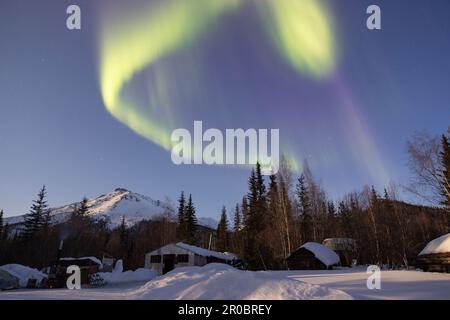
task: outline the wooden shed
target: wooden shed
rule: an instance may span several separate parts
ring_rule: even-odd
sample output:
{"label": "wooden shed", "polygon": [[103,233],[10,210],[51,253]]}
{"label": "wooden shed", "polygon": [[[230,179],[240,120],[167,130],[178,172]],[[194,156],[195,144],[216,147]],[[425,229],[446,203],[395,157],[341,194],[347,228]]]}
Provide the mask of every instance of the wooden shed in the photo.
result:
{"label": "wooden shed", "polygon": [[58,267],[63,274],[67,277],[66,270],[69,266],[74,265],[79,266],[81,273],[81,284],[90,284],[90,279],[89,279],[91,275],[102,271],[102,262],[98,258],[94,257],[81,257],[79,258],[65,257],[59,259],[58,263]]}
{"label": "wooden shed", "polygon": [[340,261],[339,256],[332,250],[326,247],[321,244],[312,242],[308,242],[303,245],[292,253],[286,260],[289,270],[322,270],[331,269],[334,265],[338,265]]}
{"label": "wooden shed", "polygon": [[179,243],[171,244],[164,246],[145,255],[145,268],[153,269],[161,275],[171,271],[172,270],[179,267],[194,266],[203,266],[209,263],[214,263],[212,262],[231,264],[237,259],[237,256],[231,253],[223,253],[209,250],[184,243],[180,242]]}
{"label": "wooden shed", "polygon": [[323,245],[337,253],[340,259],[340,265],[345,267],[349,267],[356,264],[356,259],[357,255],[356,248],[356,240],[349,238],[326,238],[322,243]]}
{"label": "wooden shed", "polygon": [[417,260],[417,266],[425,271],[434,272],[443,272],[450,273],[450,233],[449,233],[431,241],[427,245],[419,254]]}

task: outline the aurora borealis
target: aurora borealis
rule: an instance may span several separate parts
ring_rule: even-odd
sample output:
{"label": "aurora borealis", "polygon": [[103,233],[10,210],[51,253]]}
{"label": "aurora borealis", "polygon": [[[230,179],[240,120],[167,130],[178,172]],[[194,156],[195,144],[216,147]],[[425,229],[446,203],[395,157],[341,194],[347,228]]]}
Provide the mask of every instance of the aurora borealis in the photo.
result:
{"label": "aurora borealis", "polygon": [[[13,188],[23,190],[30,199],[41,184],[46,183],[53,194],[55,205],[109,191],[119,186],[158,198],[174,197],[183,189],[195,194],[200,216],[215,216],[221,205],[232,206],[245,189],[248,170],[221,166],[177,167],[172,164],[169,151],[171,147],[170,134],[176,128],[192,128],[194,120],[202,120],[207,128],[276,128],[280,130],[281,151],[301,170],[302,160],[307,159],[314,174],[334,199],[367,183],[382,189],[391,179],[404,184],[408,179],[404,143],[417,129],[438,133],[446,130],[449,118],[450,48],[450,23],[444,14],[450,10],[449,1],[437,0],[430,4],[419,0],[375,1],[382,8],[383,30],[369,31],[366,27],[366,9],[371,1],[295,0],[116,0],[78,1],[83,13],[83,28],[80,32],[66,30],[64,26],[65,8],[72,2],[47,0],[36,3],[18,0],[7,5],[1,4],[2,43],[0,83],[2,94],[1,119],[8,119],[0,128],[0,146],[3,156],[0,176]],[[8,191],[4,185],[1,191],[8,196],[0,204],[8,214],[18,214],[27,209],[19,193]],[[208,186],[213,178],[215,189]]]}
{"label": "aurora borealis", "polygon": [[[358,149],[356,152],[364,155],[363,160],[374,178],[387,180],[387,174],[378,156],[374,142],[370,140],[370,133],[363,129],[364,124],[353,104],[350,94],[339,81],[335,81],[335,68],[338,63],[336,48],[339,39],[334,32],[334,21],[324,0],[288,0],[274,1],[224,0],[212,1],[206,0],[194,1],[173,0],[169,1],[153,1],[134,7],[126,14],[128,5],[119,5],[112,9],[113,13],[102,17],[102,25],[100,35],[100,85],[105,106],[112,115],[135,132],[168,150],[171,149],[170,134],[177,126],[186,127],[190,125],[182,116],[183,102],[174,102],[172,98],[167,98],[167,91],[178,90],[171,85],[177,81],[169,77],[183,78],[183,87],[189,87],[191,79],[196,77],[183,67],[173,76],[173,67],[166,64],[161,67],[160,60],[168,59],[178,51],[190,46],[181,58],[184,66],[196,65],[193,49],[203,50],[202,42],[207,42],[209,37],[215,37],[214,28],[218,28],[227,23],[226,15],[232,15],[245,6],[258,14],[258,24],[248,28],[262,28],[267,35],[269,41],[264,49],[273,55],[279,54],[294,71],[307,76],[311,81],[336,83],[336,90],[339,95],[343,93],[342,104],[347,114],[345,126],[352,132]],[[164,83],[165,90],[158,90],[159,86],[147,82],[148,98],[138,102],[132,97],[125,98],[126,87],[135,87],[141,84],[133,78],[140,73],[149,74],[159,83]],[[291,147],[286,143],[289,147],[284,152],[297,169],[304,155],[290,153]],[[208,79],[197,79],[202,87],[208,88]],[[241,117],[242,113],[229,113],[230,120]],[[212,101],[208,108],[217,108]],[[369,164],[369,159],[375,166],[374,170]],[[208,96],[207,92],[201,94]]]}
{"label": "aurora borealis", "polygon": [[[193,1],[172,0],[163,2],[151,2],[117,18],[103,17],[100,39],[100,81],[104,103],[109,112],[116,118],[137,133],[166,149],[171,148],[170,132],[175,129],[171,118],[153,111],[157,109],[171,110],[170,115],[179,113],[172,108],[181,108],[164,99],[159,91],[150,88],[149,99],[141,103],[148,106],[142,110],[133,102],[123,97],[126,84],[133,82],[133,77],[140,72],[153,72],[158,82],[168,74],[165,70],[159,73],[152,70],[153,64],[158,64],[158,61],[193,43],[200,42],[200,37],[208,38],[208,30],[221,23],[221,16],[240,9],[244,4],[250,4],[261,16],[261,26],[266,29],[275,47],[291,66],[299,72],[308,74],[314,77],[328,77],[332,74],[334,63],[334,41],[332,33],[331,20],[321,1],[313,0],[250,1],[242,0],[201,0]],[[183,61],[188,64],[192,64],[194,59],[188,55]],[[124,13],[123,4],[118,11]]]}

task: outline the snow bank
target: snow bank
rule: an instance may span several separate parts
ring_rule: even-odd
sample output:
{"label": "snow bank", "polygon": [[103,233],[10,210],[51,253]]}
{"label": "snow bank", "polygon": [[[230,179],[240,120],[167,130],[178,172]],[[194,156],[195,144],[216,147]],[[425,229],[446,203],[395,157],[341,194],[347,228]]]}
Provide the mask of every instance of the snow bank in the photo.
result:
{"label": "snow bank", "polygon": [[113,271],[115,273],[122,273],[123,271],[123,260],[121,259],[119,259],[116,263],[114,268]]}
{"label": "snow bank", "polygon": [[328,267],[339,263],[340,259],[338,255],[332,250],[318,243],[313,242],[309,242],[304,244],[301,248],[304,248],[313,253],[315,257],[323,263]]}
{"label": "snow bank", "polygon": [[208,257],[213,257],[224,260],[230,260],[237,259],[237,256],[231,253],[226,252],[224,253],[209,250],[191,245],[184,243],[180,242],[175,245],[186,250],[188,250],[198,255]]}
{"label": "snow bank", "polygon": [[29,279],[37,279],[38,285],[45,277],[46,279],[47,275],[43,273],[36,269],[35,269],[25,266],[17,264],[10,264],[6,265],[0,266],[0,270],[1,269],[7,272],[18,279],[20,287],[26,287]]}
{"label": "snow bank", "polygon": [[209,264],[203,267],[192,267],[178,268],[163,276],[149,282],[128,296],[132,299],[164,299],[195,300],[199,299],[210,300],[260,300],[292,300],[315,299],[353,299],[349,295],[339,290],[322,287],[287,278],[270,272],[257,272],[237,270],[225,264]]}
{"label": "snow bank", "polygon": [[431,241],[427,245],[419,254],[419,256],[422,255],[431,254],[442,253],[446,253],[450,252],[450,233],[449,233]]}
{"label": "snow bank", "polygon": [[141,268],[134,271],[118,272],[103,272],[97,273],[109,284],[113,284],[130,282],[137,281],[149,281],[157,276],[157,272],[153,270]]}

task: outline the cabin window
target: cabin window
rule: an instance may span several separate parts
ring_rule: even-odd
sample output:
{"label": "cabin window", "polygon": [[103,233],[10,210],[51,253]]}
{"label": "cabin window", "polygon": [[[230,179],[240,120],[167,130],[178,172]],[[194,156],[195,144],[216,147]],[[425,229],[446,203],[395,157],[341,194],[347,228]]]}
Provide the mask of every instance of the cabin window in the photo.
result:
{"label": "cabin window", "polygon": [[150,263],[161,263],[161,255],[151,255],[150,258]]}
{"label": "cabin window", "polygon": [[187,254],[180,254],[178,255],[177,256],[177,263],[188,263],[189,261],[189,255]]}

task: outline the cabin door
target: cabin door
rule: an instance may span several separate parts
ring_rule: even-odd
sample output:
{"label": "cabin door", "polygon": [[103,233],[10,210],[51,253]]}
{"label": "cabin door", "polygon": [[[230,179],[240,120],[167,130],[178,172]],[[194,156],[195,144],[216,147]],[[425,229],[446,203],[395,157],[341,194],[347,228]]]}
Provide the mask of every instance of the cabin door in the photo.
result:
{"label": "cabin door", "polygon": [[175,266],[175,254],[165,254],[167,255],[163,255],[163,265],[164,263],[163,270],[163,274],[165,274],[173,270]]}

